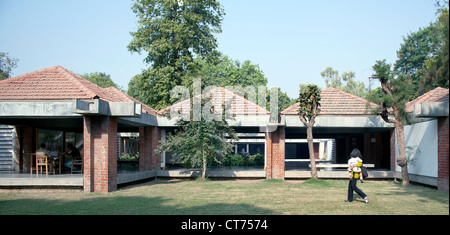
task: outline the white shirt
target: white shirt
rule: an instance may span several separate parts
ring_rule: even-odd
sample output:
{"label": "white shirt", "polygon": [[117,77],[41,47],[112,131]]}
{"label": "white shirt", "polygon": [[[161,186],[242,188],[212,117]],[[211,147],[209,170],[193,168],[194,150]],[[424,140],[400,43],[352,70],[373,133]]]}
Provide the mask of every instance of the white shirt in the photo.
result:
{"label": "white shirt", "polygon": [[355,165],[359,162],[362,162],[362,160],[358,157],[354,158],[350,158],[348,161],[348,165],[350,166]]}

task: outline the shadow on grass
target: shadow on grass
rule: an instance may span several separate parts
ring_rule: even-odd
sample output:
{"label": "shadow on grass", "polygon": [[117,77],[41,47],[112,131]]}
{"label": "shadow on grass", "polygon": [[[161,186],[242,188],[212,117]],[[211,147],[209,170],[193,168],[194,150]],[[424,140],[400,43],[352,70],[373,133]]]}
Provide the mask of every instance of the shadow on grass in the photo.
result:
{"label": "shadow on grass", "polygon": [[[117,196],[109,198],[102,197],[78,201],[51,200],[45,199],[27,199],[5,200],[0,200],[0,214],[9,215],[19,214],[20,215],[263,215],[274,214],[274,211],[256,207],[252,205],[239,203],[215,203],[196,206],[174,205],[170,200],[158,197]],[[197,201],[201,202],[201,198]]]}
{"label": "shadow on grass", "polygon": [[379,193],[378,195],[389,196],[404,196],[415,195],[419,197],[424,199],[420,199],[421,202],[434,201],[438,202],[439,203],[448,204],[449,202],[448,197],[449,199],[449,192],[441,192],[435,189],[428,188],[420,185],[411,184],[410,186],[406,187],[402,186],[401,183],[394,183],[393,187],[388,191],[383,193]]}

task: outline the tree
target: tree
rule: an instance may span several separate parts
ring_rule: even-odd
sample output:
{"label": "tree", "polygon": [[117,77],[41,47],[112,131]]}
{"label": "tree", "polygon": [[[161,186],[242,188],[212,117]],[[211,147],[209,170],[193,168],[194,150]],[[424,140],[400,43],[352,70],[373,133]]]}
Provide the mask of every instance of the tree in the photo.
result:
{"label": "tree", "polygon": [[[404,126],[404,122],[407,121],[407,115],[405,112],[405,106],[408,101],[409,94],[411,93],[413,88],[411,78],[404,73],[393,70],[391,70],[391,65],[386,63],[386,59],[381,61],[376,61],[376,63],[373,67],[375,74],[371,77],[380,81],[382,90],[384,94],[377,102],[380,104],[378,112],[385,122],[394,124],[396,132],[399,154],[397,159],[397,163],[401,168],[403,186],[409,186],[409,179],[408,175],[405,145]],[[392,115],[395,119],[391,119]]]}
{"label": "tree", "polygon": [[424,65],[434,60],[437,56],[442,45],[442,34],[441,34],[437,23],[429,23],[431,24],[427,27],[419,29],[419,31],[408,34],[407,37],[403,37],[403,42],[400,49],[397,52],[398,59],[395,64],[394,69],[398,72],[408,74],[411,78],[412,84],[415,88],[413,92],[409,96],[409,100],[413,100],[426,91],[419,90],[419,83],[420,85],[424,74]]}
{"label": "tree", "polygon": [[194,60],[194,56],[198,56],[208,60],[212,60],[217,57],[217,41],[213,34],[221,33],[221,24],[224,13],[223,9],[218,1],[212,0],[183,1],[178,0],[137,0],[131,8],[138,18],[138,29],[134,32],[130,32],[133,38],[128,47],[129,52],[140,52],[144,51],[148,54],[144,61],[151,66],[140,76],[134,78],[144,80],[136,83],[144,85],[139,89],[144,89],[153,95],[147,97],[143,102],[156,109],[160,109],[171,105],[174,101],[170,99],[170,90],[178,85],[187,86],[191,84],[188,74],[195,75],[199,69],[199,65]]}
{"label": "tree", "polygon": [[[287,108],[296,103],[296,99],[291,99],[287,94],[287,93],[281,91],[281,88],[277,87],[274,87],[270,89],[275,89],[277,90],[278,98],[278,110],[281,111],[282,111]],[[266,107],[264,107],[268,110],[271,110],[271,106],[270,101],[271,90],[268,89],[266,92]]]}
{"label": "tree", "polygon": [[365,98],[367,94],[367,90],[363,82],[359,82],[355,81],[356,74],[353,71],[345,72],[339,77],[339,72],[331,67],[327,67],[324,71],[321,72],[321,76],[325,79],[326,85],[328,87],[332,87],[354,95],[359,96],[357,97]]}
{"label": "tree", "polygon": [[314,85],[308,85],[307,89],[304,93],[300,93],[299,100],[299,117],[302,123],[306,126],[307,130],[307,139],[310,159],[311,169],[311,177],[318,180],[318,176],[315,161],[313,142],[313,132],[312,132],[315,120],[320,111],[320,102],[321,98],[320,94],[321,92],[318,86]]}
{"label": "tree", "polygon": [[[156,150],[156,154],[158,155],[165,151],[171,152],[173,156],[178,156],[183,163],[195,167],[202,167],[202,179],[205,180],[206,176],[207,162],[220,162],[218,157],[231,153],[233,144],[227,141],[227,137],[233,140],[237,139],[233,129],[229,127],[229,126],[223,115],[220,121],[204,119],[204,114],[200,121],[193,121],[193,112],[191,109],[191,117],[189,121],[181,119],[177,121],[178,130],[175,130],[173,134],[168,135],[165,142],[161,143]],[[202,106],[204,107],[207,100],[202,99]],[[210,111],[214,114],[214,109]]]}
{"label": "tree", "polygon": [[117,88],[121,90],[115,82],[111,79],[110,75],[102,72],[96,72],[92,73],[86,73],[80,76],[87,80],[103,88],[113,87]]}
{"label": "tree", "polygon": [[[244,88],[252,85],[256,89],[260,86],[267,86],[267,79],[263,72],[257,64],[253,64],[250,60],[246,60],[242,63],[238,60],[234,60],[228,57],[222,55],[219,59],[217,63],[209,63],[203,59],[199,58],[196,58],[201,66],[201,71],[199,76],[203,79],[204,83],[201,84],[204,86],[210,86],[210,85],[223,87],[232,86],[240,86]],[[278,106],[280,111],[281,111],[295,103],[295,99],[291,99],[285,92],[282,92],[280,88],[274,88],[278,90]],[[266,89],[266,109],[270,111],[270,89]],[[257,93],[254,102],[257,103],[258,97]]]}
{"label": "tree", "polygon": [[0,52],[0,80],[3,80],[8,78],[12,76],[12,70],[17,67],[17,65],[18,59],[16,59],[8,57],[8,53]]}
{"label": "tree", "polygon": [[230,86],[240,86],[244,87],[249,86],[266,86],[268,80],[261,69],[260,69],[259,65],[255,64],[248,60],[246,60],[242,63],[238,60],[234,60],[226,56],[221,55],[216,61],[210,62],[204,59],[200,58],[196,58],[196,61],[201,67],[200,71],[198,75],[203,81],[202,85],[207,86],[219,86],[223,87]]}
{"label": "tree", "polygon": [[440,14],[438,19],[437,26],[438,32],[441,32],[442,38],[442,45],[438,51],[436,56],[430,58],[425,62],[423,67],[420,72],[423,76],[419,83],[419,90],[421,94],[433,89],[436,87],[440,87],[449,88],[449,22],[449,18],[448,1],[444,1],[444,5],[441,5],[441,3],[437,2],[437,6],[439,7],[438,14]]}

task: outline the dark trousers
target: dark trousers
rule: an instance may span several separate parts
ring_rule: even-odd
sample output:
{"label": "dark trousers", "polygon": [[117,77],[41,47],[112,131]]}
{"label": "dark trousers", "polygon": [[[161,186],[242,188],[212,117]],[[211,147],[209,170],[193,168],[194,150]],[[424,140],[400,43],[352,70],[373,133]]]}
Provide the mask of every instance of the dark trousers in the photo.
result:
{"label": "dark trousers", "polygon": [[352,178],[349,182],[348,189],[348,201],[353,201],[353,191],[355,191],[358,195],[364,199],[367,195],[358,188],[357,188],[356,184],[358,179],[357,179],[353,177]]}

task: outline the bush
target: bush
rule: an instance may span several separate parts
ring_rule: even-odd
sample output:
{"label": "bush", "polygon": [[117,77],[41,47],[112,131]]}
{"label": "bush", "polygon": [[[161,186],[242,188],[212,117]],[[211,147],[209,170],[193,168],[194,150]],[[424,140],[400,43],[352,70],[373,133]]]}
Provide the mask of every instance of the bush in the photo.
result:
{"label": "bush", "polygon": [[264,158],[261,154],[249,155],[245,155],[245,156],[238,154],[234,154],[230,155],[227,155],[222,158],[222,165],[225,166],[264,166]]}
{"label": "bush", "polygon": [[264,166],[264,157],[260,154],[257,154],[253,155],[249,155],[247,159],[248,159],[248,166]]}

